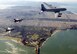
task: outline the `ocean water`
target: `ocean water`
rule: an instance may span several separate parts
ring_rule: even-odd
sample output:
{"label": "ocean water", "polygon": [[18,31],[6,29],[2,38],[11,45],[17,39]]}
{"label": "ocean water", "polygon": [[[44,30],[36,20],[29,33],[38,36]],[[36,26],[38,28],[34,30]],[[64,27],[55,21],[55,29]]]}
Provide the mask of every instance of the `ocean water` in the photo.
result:
{"label": "ocean water", "polygon": [[[54,34],[50,36],[52,37],[50,37],[45,41],[47,42],[44,42],[43,46],[41,48],[41,53],[39,54],[77,54],[77,30],[68,30],[64,31],[57,32]],[[35,52],[34,48],[22,45],[9,40],[0,40],[0,54],[35,54]]]}
{"label": "ocean water", "polygon": [[77,41],[76,43],[77,39],[77,30],[68,30],[66,31],[62,31],[55,34],[46,41],[41,49],[41,54],[77,54]]}
{"label": "ocean water", "polygon": [[34,49],[35,48],[24,46],[25,45],[21,45],[10,40],[0,40],[0,54],[35,54]]}

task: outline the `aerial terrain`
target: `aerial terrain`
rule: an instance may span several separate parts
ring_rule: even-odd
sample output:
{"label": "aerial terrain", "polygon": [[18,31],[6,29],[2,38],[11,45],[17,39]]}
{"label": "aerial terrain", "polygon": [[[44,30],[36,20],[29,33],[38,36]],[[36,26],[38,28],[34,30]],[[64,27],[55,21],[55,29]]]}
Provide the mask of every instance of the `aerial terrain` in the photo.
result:
{"label": "aerial terrain", "polygon": [[[37,45],[39,45],[40,49],[40,54],[76,54],[77,52],[77,44],[76,42],[77,38],[76,34],[77,36],[77,15],[68,9],[67,10],[67,11],[61,13],[63,13],[61,17],[55,17],[55,13],[51,12],[53,13],[49,12],[45,12],[41,13],[40,6],[42,2],[31,2],[27,3],[27,1],[25,4],[25,1],[22,5],[19,3],[15,5],[17,6],[12,6],[5,9],[0,9],[0,45],[1,43],[0,48],[0,54],[37,54],[35,53]],[[14,19],[22,19],[24,20],[18,23],[16,23],[15,24]],[[10,28],[14,28],[14,30],[10,32],[6,32],[8,27]],[[68,4],[56,3],[59,7],[59,5],[65,5],[65,6]],[[50,3],[55,5],[55,2],[51,3],[50,1]],[[33,5],[30,5],[31,4]]]}

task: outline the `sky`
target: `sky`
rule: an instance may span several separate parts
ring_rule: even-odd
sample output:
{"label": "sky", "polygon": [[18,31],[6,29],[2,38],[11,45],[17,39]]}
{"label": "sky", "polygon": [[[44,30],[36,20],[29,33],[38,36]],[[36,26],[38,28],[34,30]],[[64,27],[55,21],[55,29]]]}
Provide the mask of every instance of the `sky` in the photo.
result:
{"label": "sky", "polygon": [[[40,2],[38,1],[45,2],[66,2],[64,3],[68,2],[70,3],[73,2],[77,2],[77,0],[0,0],[0,10],[1,8],[4,9],[11,5],[8,4],[11,4],[19,2],[24,2],[29,1],[33,1]],[[69,2],[69,1],[70,1],[71,2]]]}
{"label": "sky", "polygon": [[73,2],[77,2],[77,0],[0,0],[0,3],[12,2],[24,1],[38,1],[49,2],[70,2],[68,1]]}
{"label": "sky", "polygon": [[[39,1],[50,2],[70,2],[68,1],[75,2],[73,1],[77,2],[77,0],[33,0],[34,1]],[[28,0],[30,1],[32,1],[30,0]]]}

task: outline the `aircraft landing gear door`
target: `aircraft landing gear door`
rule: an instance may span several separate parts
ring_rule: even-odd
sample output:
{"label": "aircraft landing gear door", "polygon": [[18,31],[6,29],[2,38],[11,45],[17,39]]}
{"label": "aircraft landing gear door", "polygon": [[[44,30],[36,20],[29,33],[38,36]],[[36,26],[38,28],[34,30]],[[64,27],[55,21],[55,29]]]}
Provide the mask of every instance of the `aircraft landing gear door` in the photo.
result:
{"label": "aircraft landing gear door", "polygon": [[58,17],[61,17],[62,15],[62,13],[58,13]]}

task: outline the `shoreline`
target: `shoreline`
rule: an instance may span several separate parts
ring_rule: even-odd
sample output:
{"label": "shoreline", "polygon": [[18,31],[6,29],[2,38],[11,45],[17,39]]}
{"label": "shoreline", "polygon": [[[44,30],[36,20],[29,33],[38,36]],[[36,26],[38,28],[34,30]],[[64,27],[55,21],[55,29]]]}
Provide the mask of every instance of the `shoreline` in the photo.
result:
{"label": "shoreline", "polygon": [[53,36],[57,33],[61,31],[62,30],[55,30],[51,35],[50,37],[49,37],[43,42],[41,47],[45,44],[48,39]]}
{"label": "shoreline", "polygon": [[[1,39],[0,40],[10,40],[16,43],[21,43],[21,39],[20,38],[16,38],[5,36],[0,36],[3,38]],[[46,39],[42,44],[41,42],[41,48],[43,46],[48,39],[56,34],[56,33],[62,31],[60,30],[55,30],[51,35],[51,36]]]}

